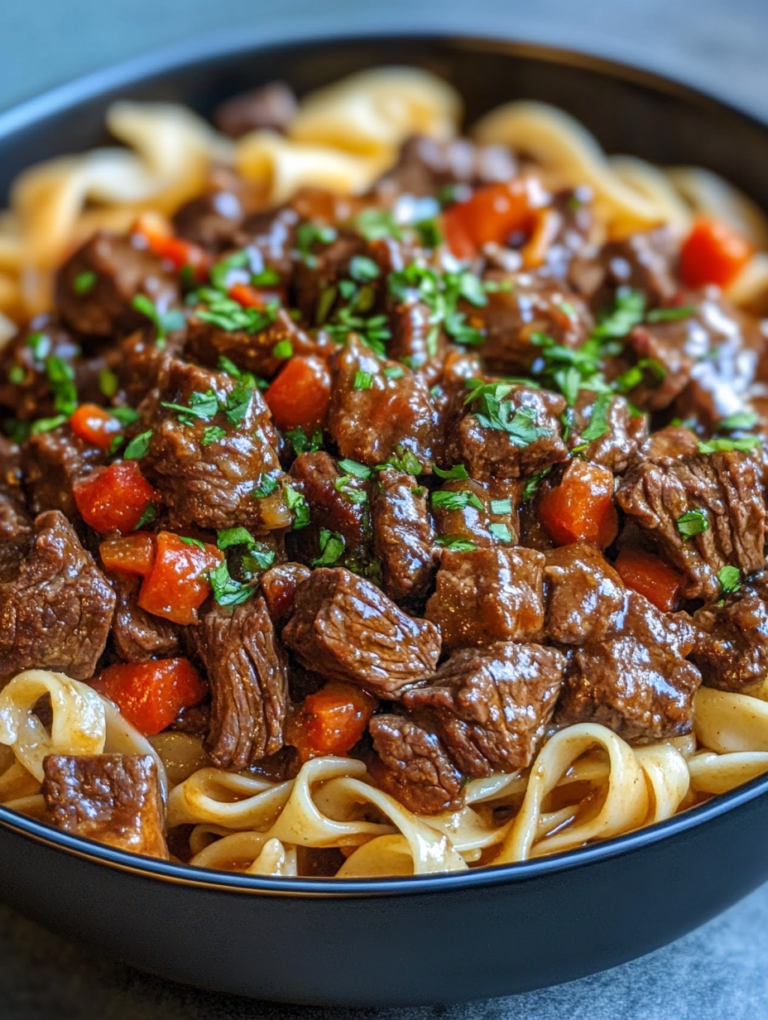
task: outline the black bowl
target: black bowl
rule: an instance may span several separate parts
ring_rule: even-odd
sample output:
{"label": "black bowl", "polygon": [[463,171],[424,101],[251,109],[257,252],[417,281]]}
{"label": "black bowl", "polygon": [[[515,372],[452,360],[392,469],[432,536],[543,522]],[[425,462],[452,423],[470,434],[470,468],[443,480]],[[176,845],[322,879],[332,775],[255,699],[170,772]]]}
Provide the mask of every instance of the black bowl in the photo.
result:
{"label": "black bowl", "polygon": [[[66,835],[0,808],[1,895],[8,904],[69,938],[106,950],[130,964],[188,983],[229,992],[294,1002],[391,1006],[501,995],[574,979],[644,954],[694,928],[754,889],[768,877],[768,776],[660,824],[592,847],[531,862],[452,875],[358,881],[258,878],[190,868],[134,856]],[[155,56],[60,89],[0,116],[0,197],[18,171],[40,159],[101,143],[105,107],[116,97],[177,99],[207,114],[222,98],[278,76],[303,91],[377,63],[410,63],[428,67],[452,81],[465,97],[470,119],[509,99],[529,96],[558,104],[581,119],[611,151],[630,152],[658,162],[699,164],[721,172],[768,209],[768,130],[761,123],[707,96],[644,72],[578,54],[534,46],[469,39],[383,37],[291,43],[263,48],[257,42],[219,43]]]}

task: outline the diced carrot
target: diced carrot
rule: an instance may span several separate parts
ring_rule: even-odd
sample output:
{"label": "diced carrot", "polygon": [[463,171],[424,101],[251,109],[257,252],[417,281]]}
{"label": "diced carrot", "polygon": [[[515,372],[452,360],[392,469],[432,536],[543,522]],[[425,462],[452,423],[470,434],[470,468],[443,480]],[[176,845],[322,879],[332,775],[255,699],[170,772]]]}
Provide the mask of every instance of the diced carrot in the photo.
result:
{"label": "diced carrot", "polygon": [[356,686],[331,680],[322,689],[306,698],[302,709],[289,724],[287,738],[297,749],[302,762],[321,755],[342,755],[348,752],[361,738],[377,704],[376,699]]}
{"label": "diced carrot", "polygon": [[606,469],[575,458],[570,463],[564,474],[560,484],[544,493],[539,504],[539,517],[541,522],[558,545],[564,545],[580,540],[589,541],[604,549],[613,541],[617,532],[617,517],[613,502],[614,481],[612,472]]}
{"label": "diced carrot", "polygon": [[316,356],[294,356],[285,365],[264,394],[264,398],[278,427],[283,430],[300,427],[309,433],[326,423],[331,391],[331,377],[325,361]]}
{"label": "diced carrot", "polygon": [[489,185],[478,189],[468,200],[449,207],[442,215],[442,226],[448,245],[457,258],[472,258],[483,245],[490,242],[501,244],[516,230],[530,231],[534,224],[528,189],[524,179],[516,178],[509,182]]}
{"label": "diced carrot", "polygon": [[683,579],[677,572],[658,557],[641,549],[624,548],[620,552],[615,564],[616,569],[626,586],[642,595],[661,611],[670,612],[676,608],[680,592],[683,585]]}
{"label": "diced carrot", "polygon": [[238,283],[229,288],[228,293],[229,298],[248,308],[254,308],[260,310],[264,310],[272,296],[266,295],[256,288],[248,284]]}
{"label": "diced carrot", "polygon": [[211,591],[207,575],[223,561],[223,554],[214,545],[192,542],[171,532],[161,531],[156,536],[156,549],[154,562],[150,573],[146,576],[139,594],[138,605],[146,611],[184,625],[195,624],[198,618],[197,611]]}
{"label": "diced carrot", "polygon": [[143,475],[134,461],[112,463],[108,468],[99,468],[73,486],[73,494],[78,509],[85,522],[99,532],[118,531],[125,534],[135,530],[150,505],[160,497]]}
{"label": "diced carrot", "polygon": [[140,663],[118,664],[107,668],[90,684],[94,689],[114,702],[123,717],[144,735],[158,734],[172,723],[182,708],[190,707],[202,701],[208,688],[188,659],[176,658]]}
{"label": "diced carrot", "polygon": [[108,451],[114,439],[122,430],[122,426],[119,420],[98,405],[85,403],[79,406],[68,420],[72,430],[78,437]]}
{"label": "diced carrot", "polygon": [[151,571],[155,556],[155,536],[146,532],[138,532],[128,536],[108,538],[100,544],[99,550],[102,563],[107,570],[146,575]]}
{"label": "diced carrot", "polygon": [[725,288],[733,281],[755,252],[752,245],[734,229],[721,221],[700,217],[696,221],[681,250],[680,263],[680,272],[683,279],[691,288],[712,284]]}
{"label": "diced carrot", "polygon": [[162,232],[146,218],[140,218],[135,225],[134,231],[143,237],[151,251],[160,258],[169,261],[178,272],[189,265],[194,271],[195,278],[202,283],[207,279],[212,259],[204,249],[190,241]]}

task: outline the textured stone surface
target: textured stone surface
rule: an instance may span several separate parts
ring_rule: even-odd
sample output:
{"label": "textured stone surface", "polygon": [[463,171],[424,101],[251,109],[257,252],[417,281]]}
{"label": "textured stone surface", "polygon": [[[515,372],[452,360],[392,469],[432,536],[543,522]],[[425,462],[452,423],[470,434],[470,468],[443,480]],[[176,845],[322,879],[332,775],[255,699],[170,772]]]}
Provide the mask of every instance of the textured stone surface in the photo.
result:
{"label": "textured stone surface", "polygon": [[[740,103],[768,118],[768,62],[764,57],[768,27],[768,2],[761,0],[623,0],[505,0],[391,0],[374,10],[356,0],[215,0],[132,0],[124,4],[79,0],[0,0],[0,109],[39,90],[154,47],[206,34],[245,34],[277,39],[292,31],[307,35],[331,31],[341,23],[347,31],[406,26],[425,30],[511,36],[569,46],[648,66]],[[767,885],[728,912],[687,937],[643,959],[581,981],[517,997],[456,1006],[377,1012],[378,1020],[502,1020],[761,1020],[768,1017],[768,889]],[[283,1020],[373,1015],[374,1011],[327,1010],[279,1006],[199,992],[139,973],[96,954],[86,953],[0,906],[0,1016],[5,1020],[83,1020],[98,1017],[120,1020],[242,1020],[253,1017]]]}

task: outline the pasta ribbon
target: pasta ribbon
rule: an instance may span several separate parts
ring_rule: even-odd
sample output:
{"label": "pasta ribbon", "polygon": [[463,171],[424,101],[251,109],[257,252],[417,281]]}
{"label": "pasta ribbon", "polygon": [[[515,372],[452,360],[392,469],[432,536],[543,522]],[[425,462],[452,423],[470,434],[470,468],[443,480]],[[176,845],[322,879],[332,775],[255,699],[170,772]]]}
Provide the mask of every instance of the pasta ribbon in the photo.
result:
{"label": "pasta ribbon", "polygon": [[267,828],[284,806],[294,785],[292,781],[276,784],[259,777],[226,772],[215,768],[204,768],[195,772],[172,790],[169,796],[167,810],[168,828],[182,824],[210,823],[229,829]]}
{"label": "pasta ribbon", "polygon": [[699,742],[706,748],[721,754],[732,752],[768,752],[768,702],[743,694],[721,691],[701,686],[696,693],[694,703],[694,729]]}
{"label": "pasta ribbon", "polygon": [[[104,703],[100,696],[87,685],[59,673],[41,670],[26,670],[10,680],[0,694],[0,743],[10,746],[19,762],[40,782],[44,778],[43,759],[50,754],[74,754],[93,755],[103,752],[106,738],[106,715]],[[50,734],[34,712],[35,703],[45,694],[50,694],[53,716]]]}
{"label": "pasta ribbon", "polygon": [[462,102],[457,92],[441,78],[419,68],[394,66],[366,70],[309,94],[301,102],[297,115],[289,128],[289,137],[299,142],[331,146],[353,153],[392,160],[399,145],[410,135],[421,134],[446,142],[456,134],[462,111]]}

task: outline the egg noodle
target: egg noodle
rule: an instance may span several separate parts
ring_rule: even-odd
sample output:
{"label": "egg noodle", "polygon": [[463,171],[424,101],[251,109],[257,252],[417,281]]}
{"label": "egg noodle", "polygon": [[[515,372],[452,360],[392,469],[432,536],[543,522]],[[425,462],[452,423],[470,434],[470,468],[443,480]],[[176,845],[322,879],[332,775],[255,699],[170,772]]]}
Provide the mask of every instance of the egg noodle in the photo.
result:
{"label": "egg noodle", "polygon": [[[50,671],[26,670],[8,682],[0,694],[0,804],[42,818],[42,761],[46,754],[151,753],[156,759],[166,803],[168,828],[190,825],[191,865],[278,876],[297,875],[297,848],[340,848],[346,857],[339,877],[418,875],[526,860],[613,837],[659,821],[768,771],[768,682],[741,695],[701,687],[695,697],[693,734],[635,748],[604,726],[583,722],[550,733],[529,770],[470,781],[462,810],[419,818],[375,786],[361,760],[328,756],[307,761],[294,779],[278,783],[251,772],[236,773],[209,767],[199,738],[176,731],[145,739],[87,684]],[[16,333],[16,322],[50,307],[53,274],[62,259],[97,228],[127,230],[140,212],[167,219],[180,204],[201,191],[213,164],[229,164],[262,190],[265,202],[280,202],[307,183],[345,194],[363,191],[394,161],[400,143],[415,132],[445,141],[457,135],[462,103],[449,84],[414,68],[384,68],[364,72],[306,96],[285,136],[259,129],[231,143],[186,107],[164,104],[114,103],[106,114],[109,130],[124,146],[54,159],[24,172],[13,185],[9,210],[0,216],[0,342]],[[736,226],[757,251],[725,295],[742,308],[755,306],[768,288],[768,223],[753,203],[712,172],[690,167],[660,168],[633,157],[606,155],[586,129],[563,111],[538,102],[514,101],[491,112],[471,132],[480,143],[502,143],[535,160],[547,185],[590,187],[603,236],[619,238],[664,222],[681,237],[699,212]],[[50,729],[37,717],[36,704],[47,693],[53,710]]]}

